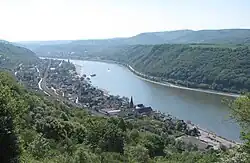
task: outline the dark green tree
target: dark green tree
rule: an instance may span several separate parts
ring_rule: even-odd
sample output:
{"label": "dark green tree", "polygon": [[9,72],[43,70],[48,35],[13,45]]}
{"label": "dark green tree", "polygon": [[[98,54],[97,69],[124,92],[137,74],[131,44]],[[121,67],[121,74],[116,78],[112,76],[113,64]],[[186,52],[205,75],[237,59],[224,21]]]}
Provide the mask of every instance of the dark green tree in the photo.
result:
{"label": "dark green tree", "polygon": [[146,163],[149,162],[150,158],[149,156],[149,152],[147,148],[141,145],[136,145],[138,146],[129,146],[126,148],[125,149],[125,154],[128,158],[130,162]]}
{"label": "dark green tree", "polygon": [[152,157],[159,156],[163,156],[165,155],[164,150],[164,143],[163,139],[159,136],[154,134],[146,134],[146,136],[144,138],[143,142],[144,146],[148,149],[149,153],[149,156]]}
{"label": "dark green tree", "polygon": [[230,104],[230,106],[232,109],[232,115],[241,125],[243,129],[242,134],[242,138],[245,142],[244,146],[246,151],[250,154],[250,94],[246,94],[245,96],[242,96],[238,98]]}
{"label": "dark green tree", "polygon": [[13,101],[12,93],[9,87],[8,86],[4,86],[2,82],[0,80],[0,158],[1,162],[7,163],[10,162],[18,162],[19,158],[20,150],[18,140],[16,133],[15,124],[15,118],[17,113],[15,112],[16,108],[16,103],[17,103],[14,99]]}

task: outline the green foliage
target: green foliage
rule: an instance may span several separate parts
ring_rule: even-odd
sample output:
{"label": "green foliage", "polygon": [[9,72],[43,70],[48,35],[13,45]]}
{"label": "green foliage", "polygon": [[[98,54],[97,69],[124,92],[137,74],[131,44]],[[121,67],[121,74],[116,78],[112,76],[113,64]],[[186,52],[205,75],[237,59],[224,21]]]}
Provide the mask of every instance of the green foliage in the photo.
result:
{"label": "green foliage", "polygon": [[98,163],[100,162],[100,158],[91,152],[87,150],[87,148],[83,146],[79,146],[81,147],[78,147],[74,154],[75,158],[75,162],[78,163]]}
{"label": "green foliage", "polygon": [[[2,162],[48,163],[60,162],[61,163],[82,163],[114,163],[125,162],[134,163],[141,162],[145,163],[160,162],[185,162],[189,163],[198,162],[198,163],[215,162],[221,160],[228,160],[228,156],[232,155],[237,159],[246,158],[246,154],[240,155],[234,155],[229,153],[223,152],[220,157],[214,152],[206,152],[202,153],[198,151],[192,145],[177,141],[175,138],[185,131],[185,126],[179,121],[175,124],[170,121],[162,121],[148,117],[135,118],[131,120],[126,120],[119,118],[109,118],[92,116],[82,109],[71,108],[59,102],[47,99],[47,98],[27,91],[20,87],[11,76],[6,73],[0,72],[0,139],[1,149],[0,158]],[[245,100],[239,99],[241,102],[245,103]],[[244,149],[247,149],[247,143]]]}
{"label": "green foliage", "polygon": [[145,134],[145,136],[143,142],[144,146],[148,149],[149,153],[149,156],[152,157],[157,156],[161,156],[165,155],[163,149],[164,151],[164,143],[163,139],[159,136],[154,134]]}
{"label": "green foliage", "polygon": [[[250,60],[250,54],[249,45],[244,43],[249,43],[250,39],[246,36],[250,34],[250,30],[234,30],[222,30],[186,31],[180,31],[157,33],[145,33],[128,39],[130,43],[119,43],[112,46],[107,46],[106,44],[122,40],[114,40],[110,41],[100,40],[100,45],[97,41],[87,43],[89,41],[79,41],[64,45],[40,47],[37,51],[38,53],[47,54],[48,50],[55,57],[82,59],[97,59],[113,61],[130,65],[136,70],[150,76],[155,77],[156,81],[168,82],[188,87],[206,89],[211,89],[221,91],[237,93],[248,92],[250,91],[250,70],[249,66]],[[148,39],[140,43],[136,43],[138,38],[143,40],[148,37],[153,39]],[[68,55],[72,50],[73,48],[76,53],[73,55]],[[57,53],[58,49],[66,53]],[[172,43],[168,38],[175,38]],[[155,43],[147,43],[156,39]]]}
{"label": "green foliage", "polygon": [[156,161],[154,162],[161,163],[207,163],[218,162],[218,155],[217,157],[216,153],[213,153],[205,155],[199,152],[184,152],[181,154],[175,153],[169,156],[168,159],[162,158],[156,158]]}
{"label": "green foliage", "polygon": [[90,126],[86,127],[88,128],[86,139],[88,144],[89,144],[94,148],[92,149],[99,148],[104,152],[116,152],[123,153],[124,139],[124,134],[120,128],[117,126],[120,124],[117,120],[113,119],[108,120],[104,119],[100,121],[94,120],[96,121],[93,121],[89,120],[88,122]]}
{"label": "green foliage", "polygon": [[124,143],[123,134],[121,130],[114,125],[111,124],[106,126],[108,128],[104,133],[102,136],[101,141],[100,139],[99,144],[100,148],[104,151],[111,152],[116,152],[123,153],[123,149]]}
{"label": "green foliage", "polygon": [[128,146],[125,150],[125,154],[128,158],[130,162],[146,163],[149,162],[150,159],[149,154],[149,150],[145,147],[141,145],[136,145],[138,146]]}
{"label": "green foliage", "polygon": [[[5,73],[1,72],[0,73],[0,152],[0,160],[4,162],[17,162],[19,159],[19,155],[20,151],[18,138],[16,125],[17,126],[19,126],[20,116],[22,116],[22,112],[25,110],[23,101],[19,95],[18,93],[22,90],[14,83],[14,79],[9,75]],[[20,111],[19,108],[23,108]]]}
{"label": "green foliage", "polygon": [[232,109],[232,115],[241,125],[243,129],[242,134],[241,132],[242,138],[245,142],[244,146],[245,152],[249,153],[250,155],[250,94],[245,94],[247,95],[238,98],[230,104],[230,106]]}
{"label": "green foliage", "polygon": [[101,155],[101,162],[106,163],[121,163],[128,162],[127,158],[122,155],[118,153],[112,152],[103,152]]}
{"label": "green foliage", "polygon": [[250,94],[245,95],[247,96],[243,96],[238,98],[234,101],[233,102],[230,106],[232,109],[232,114],[235,119],[244,127],[249,127],[250,121]]}
{"label": "green foliage", "polygon": [[225,152],[226,153],[221,153],[220,161],[224,163],[249,163],[250,157],[250,94],[244,94],[246,95],[237,98],[236,100],[232,101],[229,102],[229,105],[232,111],[232,117],[240,124],[242,128],[241,137],[244,142],[244,144],[240,146]]}
{"label": "green foliage", "polygon": [[10,43],[6,42],[0,42],[0,68],[13,68],[17,65],[23,63],[28,63],[33,62],[39,60],[36,56],[35,53],[25,48],[16,46]]}
{"label": "green foliage", "polygon": [[[141,45],[168,44],[188,44],[192,43],[213,44],[249,44],[250,42],[249,36],[250,36],[250,29],[223,29],[221,30],[202,30],[198,31],[186,30],[166,31],[160,32],[155,32],[141,33],[135,36],[127,38],[106,39],[92,40],[87,40],[65,41],[61,41],[35,42],[25,43],[29,48],[33,49],[43,55],[46,55],[48,51],[55,52],[59,49],[64,51],[71,52],[73,48],[75,53],[80,53],[80,51],[85,52],[86,48],[90,52],[95,51],[99,51],[104,48],[109,47],[119,46],[126,45]],[[65,52],[64,55],[69,55]]]}
{"label": "green foliage", "polygon": [[37,159],[41,158],[46,157],[46,155],[50,149],[49,143],[47,139],[42,136],[42,134],[37,134],[33,141],[30,143],[28,149],[33,156]]}
{"label": "green foliage", "polygon": [[[82,49],[78,49],[78,47],[73,47],[79,52],[69,57],[78,59],[97,59],[113,61],[131,65],[136,70],[150,76],[154,77],[154,80],[164,82],[168,82],[188,87],[206,89],[211,89],[221,91],[239,93],[250,91],[250,70],[249,66],[250,60],[250,48],[246,45],[234,45],[200,44],[183,44],[185,45],[177,44],[163,44],[161,45],[139,45],[121,46],[96,48],[100,50],[95,51],[92,47],[86,47]],[[81,53],[87,49],[88,53]],[[66,57],[64,56],[56,56],[59,57]]]}
{"label": "green foliage", "polygon": [[132,143],[137,144],[139,141],[140,135],[138,130],[136,129],[132,129],[128,134],[129,139],[131,142]]}
{"label": "green foliage", "polygon": [[249,47],[245,46],[238,47],[233,49],[225,47],[207,47],[187,45],[170,45],[165,44],[161,45],[139,45],[123,47],[117,49],[113,51],[105,50],[101,53],[90,55],[93,58],[98,57],[104,60],[111,60],[130,65],[136,70],[150,76],[156,77],[154,79],[163,82],[168,82],[184,86],[196,88],[209,89],[228,92],[233,92],[237,93],[250,91],[250,70],[249,66],[250,60],[250,51]]}
{"label": "green foliage", "polygon": [[244,148],[240,147],[238,147],[233,149],[232,149],[223,154],[222,155],[220,158],[220,162],[225,163],[249,163],[250,158],[250,154],[246,152]]}

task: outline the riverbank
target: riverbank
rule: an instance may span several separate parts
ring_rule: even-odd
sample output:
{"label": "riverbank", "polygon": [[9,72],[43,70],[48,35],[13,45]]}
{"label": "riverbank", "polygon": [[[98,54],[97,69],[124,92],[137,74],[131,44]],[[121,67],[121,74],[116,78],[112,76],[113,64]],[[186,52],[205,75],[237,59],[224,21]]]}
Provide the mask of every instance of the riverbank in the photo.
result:
{"label": "riverbank", "polygon": [[[235,140],[236,142],[236,139],[232,139],[229,137],[220,139],[220,135],[226,136],[224,133],[224,135],[219,132],[217,132],[219,130],[213,130],[213,128],[211,128],[208,130],[204,130],[203,126],[204,127],[207,128],[209,126],[204,125],[200,125],[203,127],[201,128],[196,125],[195,126],[199,131],[202,134],[200,135],[202,136],[198,137],[201,141],[206,142],[211,145],[214,146],[218,146],[219,141],[220,142],[226,146],[229,147],[230,145],[233,146],[237,144],[237,143],[229,140]],[[77,62],[72,60],[71,63],[75,63],[76,69],[77,70],[79,75],[81,69],[89,73],[93,73],[93,69],[91,68],[89,69],[87,62],[86,65],[82,62]],[[132,74],[128,71],[120,66],[117,66],[117,64],[122,65],[118,63],[116,63],[111,66],[112,65],[108,65],[104,68],[101,69],[106,71],[110,67],[112,72],[116,70],[115,66],[116,67],[119,69],[121,69],[131,76],[134,76],[133,78],[134,78],[138,75],[135,74],[136,76]],[[177,119],[182,119],[189,120],[193,121],[192,116],[190,117],[180,117]],[[99,73],[99,71],[94,72],[97,73],[97,78],[101,77],[100,76],[99,74],[103,73],[103,71],[100,72],[102,73]],[[147,104],[145,105],[151,106],[156,109],[159,107],[157,106],[153,106],[150,104],[145,103]],[[108,78],[114,75],[109,76],[107,73],[106,75],[103,75],[107,78]],[[194,120],[195,124],[200,124],[199,121],[195,121]],[[146,102],[142,100],[138,101],[143,103]],[[100,87],[106,89],[107,87],[103,86],[105,87]],[[126,95],[124,96],[128,97],[131,95]],[[171,115],[179,115],[177,114],[172,114],[171,112]],[[214,133],[212,134],[211,130],[212,131],[216,132]],[[102,64],[98,63],[101,65],[105,65],[107,64]],[[112,61],[108,63],[114,63]],[[188,106],[190,104],[188,104],[184,106]],[[215,138],[212,136],[216,135]],[[210,125],[211,125],[211,123],[207,123]],[[142,83],[142,81],[138,82],[141,83]],[[105,91],[103,91],[104,93],[105,96]],[[125,66],[127,65],[123,65],[121,66]],[[98,89],[101,89],[99,88],[95,87]],[[139,81],[138,79],[135,80]],[[96,80],[95,78],[94,82]],[[104,61],[107,62],[109,61]],[[210,114],[205,114],[208,115]],[[204,120],[203,118],[202,121]]]}
{"label": "riverbank", "polygon": [[[188,90],[193,91],[206,93],[219,95],[231,97],[240,97],[240,95],[238,94],[234,94],[221,92],[210,90],[206,90],[202,89],[192,88],[181,86],[176,85],[169,83],[166,82],[166,83],[155,81],[149,79],[145,77],[141,77],[143,76],[147,76],[146,75],[139,72],[135,70],[129,65],[126,67],[132,72],[139,78],[145,81],[146,81],[156,84],[169,87],[180,89]],[[153,78],[152,76],[151,78]]]}
{"label": "riverbank", "polygon": [[[124,67],[128,68],[128,70],[129,70],[140,79],[148,82],[164,86],[169,87],[180,89],[192,91],[201,92],[205,93],[218,95],[223,96],[232,97],[236,98],[242,96],[239,94],[229,93],[216,91],[212,90],[207,90],[195,88],[191,88],[177,85],[171,83],[165,82],[155,81],[151,79],[156,77],[146,75],[142,73],[137,71],[131,66],[127,64],[128,65],[115,61],[108,60],[92,59],[80,59],[82,60],[100,62],[115,64],[117,64]],[[72,60],[74,60],[73,58]]]}

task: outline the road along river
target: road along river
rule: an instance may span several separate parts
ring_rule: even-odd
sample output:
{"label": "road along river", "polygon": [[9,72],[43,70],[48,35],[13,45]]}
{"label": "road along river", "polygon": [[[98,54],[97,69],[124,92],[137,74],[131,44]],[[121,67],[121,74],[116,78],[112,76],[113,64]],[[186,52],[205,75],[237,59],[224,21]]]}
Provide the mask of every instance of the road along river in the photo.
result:
{"label": "road along river", "polygon": [[85,74],[87,75],[96,74],[96,76],[91,78],[91,83],[99,88],[107,90],[110,94],[129,97],[132,95],[135,103],[142,103],[160,111],[170,114],[180,119],[189,120],[200,127],[232,140],[239,141],[239,137],[240,129],[238,125],[229,118],[230,109],[220,101],[224,98],[233,98],[215,94],[207,93],[185,89],[181,89],[168,87],[147,81],[143,80],[135,75],[125,67],[115,64],[92,61],[71,60],[76,66],[81,75]]}

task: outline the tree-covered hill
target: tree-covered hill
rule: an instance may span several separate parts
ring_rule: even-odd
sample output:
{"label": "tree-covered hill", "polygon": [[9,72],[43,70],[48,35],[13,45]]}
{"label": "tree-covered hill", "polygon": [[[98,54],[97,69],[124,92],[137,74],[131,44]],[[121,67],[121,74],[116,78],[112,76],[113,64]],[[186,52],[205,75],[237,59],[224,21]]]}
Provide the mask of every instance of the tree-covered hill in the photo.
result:
{"label": "tree-covered hill", "polygon": [[[244,163],[247,163],[247,151],[242,152],[242,149],[249,150],[249,145],[247,144],[241,148],[237,148],[226,152],[209,150],[210,151],[199,151],[195,145],[187,144],[175,139],[175,134],[181,126],[172,126],[168,123],[147,117],[141,118],[137,118],[126,121],[121,118],[111,118],[97,117],[90,115],[82,109],[69,107],[58,101],[50,99],[42,95],[35,94],[26,90],[16,83],[15,79],[5,72],[0,72],[0,151],[1,149],[0,158],[1,162],[6,163],[12,162],[37,163],[52,163],[56,162],[67,163],[91,162],[96,163],[120,163],[124,162],[133,163],[161,163],[165,162],[186,163],[200,162],[204,163],[232,161],[236,159]],[[235,105],[244,102],[244,99],[240,99],[233,104]],[[244,105],[248,108],[248,102]],[[234,110],[239,112],[241,108]]]}
{"label": "tree-covered hill", "polygon": [[220,30],[202,30],[189,32],[182,36],[178,37],[175,39],[173,39],[169,42],[167,43],[176,43],[180,44],[185,43],[183,44],[190,43],[203,43],[222,44],[249,44],[250,42],[250,30],[248,29],[224,29]]}
{"label": "tree-covered hill", "polygon": [[125,121],[120,118],[111,118],[97,117],[90,115],[82,109],[69,107],[60,102],[47,99],[46,97],[29,92],[16,83],[14,79],[8,74],[4,72],[0,72],[0,151],[0,159],[2,163],[17,162],[32,163],[47,162],[75,163],[82,162],[104,163],[135,162],[157,162],[157,160],[174,161],[182,162],[188,160],[188,162],[198,161],[209,162],[219,160],[214,151],[204,153],[199,151],[198,152],[196,147],[176,140],[174,134],[176,130],[174,126],[169,126],[165,123],[160,121],[145,118],[135,119],[129,121]]}
{"label": "tree-covered hill", "polygon": [[133,37],[127,38],[124,42],[129,45],[142,44],[165,44],[163,43],[172,44],[183,44],[198,43],[202,43],[223,44],[249,44],[250,42],[250,30],[248,29],[223,29],[221,30],[201,30],[197,31],[187,30],[167,31],[163,32],[154,32],[142,33],[137,35]]}
{"label": "tree-covered hill", "polygon": [[171,44],[149,45],[112,46],[85,46],[75,45],[73,46],[68,44],[63,46],[60,48],[54,46],[42,47],[35,52],[41,56],[82,59],[91,58],[97,58],[117,61],[128,64],[135,68],[136,70],[151,76],[158,77],[162,80],[189,87],[207,89],[211,89],[221,91],[238,93],[250,91],[250,51],[249,46],[245,45],[215,44]]}
{"label": "tree-covered hill", "polygon": [[12,68],[21,63],[26,63],[33,62],[38,60],[38,57],[35,55],[36,54],[28,49],[22,47],[16,46],[6,41],[1,41],[0,44],[0,67],[5,68]]}
{"label": "tree-covered hill", "polygon": [[246,92],[250,90],[250,49],[246,46],[226,47],[206,46],[197,44],[193,45],[171,45],[163,44],[161,45],[138,45],[112,49],[107,49],[97,53],[90,54],[84,56],[95,57],[99,57],[103,59],[113,60],[129,64],[136,70],[151,76],[158,77],[163,81],[167,81],[189,87],[218,90],[221,91],[238,93],[242,91]]}
{"label": "tree-covered hill", "polygon": [[144,45],[167,44],[182,44],[199,43],[212,44],[250,44],[250,29],[223,29],[219,30],[201,30],[197,31],[189,30],[164,31],[162,32],[153,32],[141,33],[135,36],[124,38],[102,39],[77,40],[67,41],[54,41],[32,42],[18,42],[33,50],[40,49],[40,45],[44,48],[49,47],[47,46],[59,47],[63,45],[68,46],[100,46],[109,46],[132,45]]}

